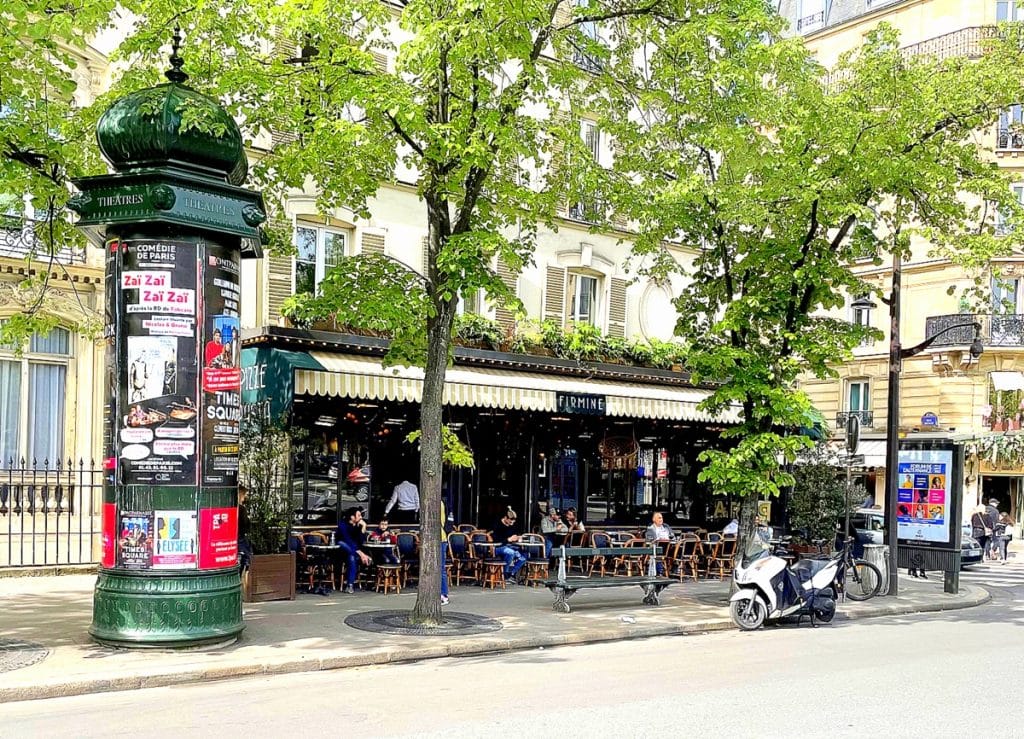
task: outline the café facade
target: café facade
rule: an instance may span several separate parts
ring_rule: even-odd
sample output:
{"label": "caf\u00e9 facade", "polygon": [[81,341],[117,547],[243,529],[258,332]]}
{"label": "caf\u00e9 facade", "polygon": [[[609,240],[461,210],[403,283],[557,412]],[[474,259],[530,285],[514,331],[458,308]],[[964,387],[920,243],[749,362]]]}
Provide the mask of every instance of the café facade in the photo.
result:
{"label": "caf\u00e9 facade", "polygon": [[[727,508],[697,478],[702,450],[723,446],[721,431],[739,420],[735,408],[713,415],[698,406],[712,391],[692,383],[686,374],[674,371],[455,347],[455,361],[446,374],[444,422],[475,455],[473,469],[444,469],[443,489],[455,522],[488,526],[509,506],[519,512],[526,527],[536,526],[548,502],[560,508],[576,507],[585,523],[630,525],[647,520],[654,507],[666,511],[671,522],[716,526]],[[418,428],[423,372],[417,367],[383,366],[388,341],[381,338],[272,326],[242,332],[243,403],[248,413],[259,408],[303,431],[302,440],[293,443],[288,484],[300,519],[320,524],[351,504],[364,507],[372,520],[380,517],[395,485],[405,479],[418,480],[418,454],[406,436]]]}

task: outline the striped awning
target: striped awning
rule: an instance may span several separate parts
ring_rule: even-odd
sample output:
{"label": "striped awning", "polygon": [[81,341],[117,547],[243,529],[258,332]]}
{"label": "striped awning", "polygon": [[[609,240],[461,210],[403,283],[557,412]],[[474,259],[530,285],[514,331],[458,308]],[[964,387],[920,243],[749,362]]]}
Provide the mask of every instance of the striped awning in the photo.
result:
{"label": "striped awning", "polygon": [[[703,389],[619,383],[614,381],[563,377],[491,368],[451,367],[446,374],[444,403],[448,405],[557,412],[556,393],[580,393],[606,396],[606,413],[611,416],[730,423],[739,422],[738,411],[734,410],[715,416],[696,408],[710,393]],[[422,399],[423,369],[399,366],[386,368],[374,358],[311,351],[310,355],[323,369],[295,368],[295,393],[316,396],[418,402]]]}

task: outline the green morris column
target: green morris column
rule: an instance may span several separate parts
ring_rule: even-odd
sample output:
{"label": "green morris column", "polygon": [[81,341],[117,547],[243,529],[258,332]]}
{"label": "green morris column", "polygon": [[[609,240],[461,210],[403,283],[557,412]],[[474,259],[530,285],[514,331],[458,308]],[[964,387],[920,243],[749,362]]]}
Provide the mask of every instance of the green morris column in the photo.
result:
{"label": "green morris column", "polygon": [[[96,130],[100,148],[117,173],[75,181],[80,191],[71,204],[81,217],[78,225],[104,250],[106,261],[106,400],[104,408],[104,439],[107,473],[104,487],[102,564],[95,591],[91,636],[101,643],[129,647],[188,647],[232,640],[242,629],[241,589],[237,565],[237,484],[239,425],[241,416],[239,319],[241,258],[259,256],[259,227],[266,217],[261,195],[241,188],[247,169],[240,131],[228,113],[213,100],[185,86],[177,34],[167,83],[133,93],[115,102],[101,117]],[[182,129],[181,113],[187,110],[218,135]]]}

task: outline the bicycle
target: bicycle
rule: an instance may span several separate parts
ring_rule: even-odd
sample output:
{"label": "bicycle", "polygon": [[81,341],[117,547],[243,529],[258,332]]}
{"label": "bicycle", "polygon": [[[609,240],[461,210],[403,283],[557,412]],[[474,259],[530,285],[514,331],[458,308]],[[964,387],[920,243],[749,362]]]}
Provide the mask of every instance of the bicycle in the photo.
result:
{"label": "bicycle", "polygon": [[838,556],[841,560],[836,579],[837,589],[852,600],[857,601],[865,601],[878,595],[882,587],[882,578],[881,571],[873,564],[864,560],[853,558],[854,537],[846,537],[842,549],[833,556]]}

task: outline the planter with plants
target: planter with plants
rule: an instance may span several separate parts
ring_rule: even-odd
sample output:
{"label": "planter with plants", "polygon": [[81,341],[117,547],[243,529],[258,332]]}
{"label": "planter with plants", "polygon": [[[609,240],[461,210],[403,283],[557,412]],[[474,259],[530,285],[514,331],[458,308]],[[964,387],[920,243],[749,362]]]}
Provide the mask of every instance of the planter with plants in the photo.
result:
{"label": "planter with plants", "polygon": [[286,545],[291,512],[291,498],[288,488],[288,466],[292,434],[282,422],[271,419],[261,412],[252,412],[242,419],[240,438],[239,480],[248,490],[245,506],[249,522],[248,539],[253,553],[248,571],[243,575],[243,599],[249,602],[289,599],[295,598],[296,572],[295,554],[287,550]]}

